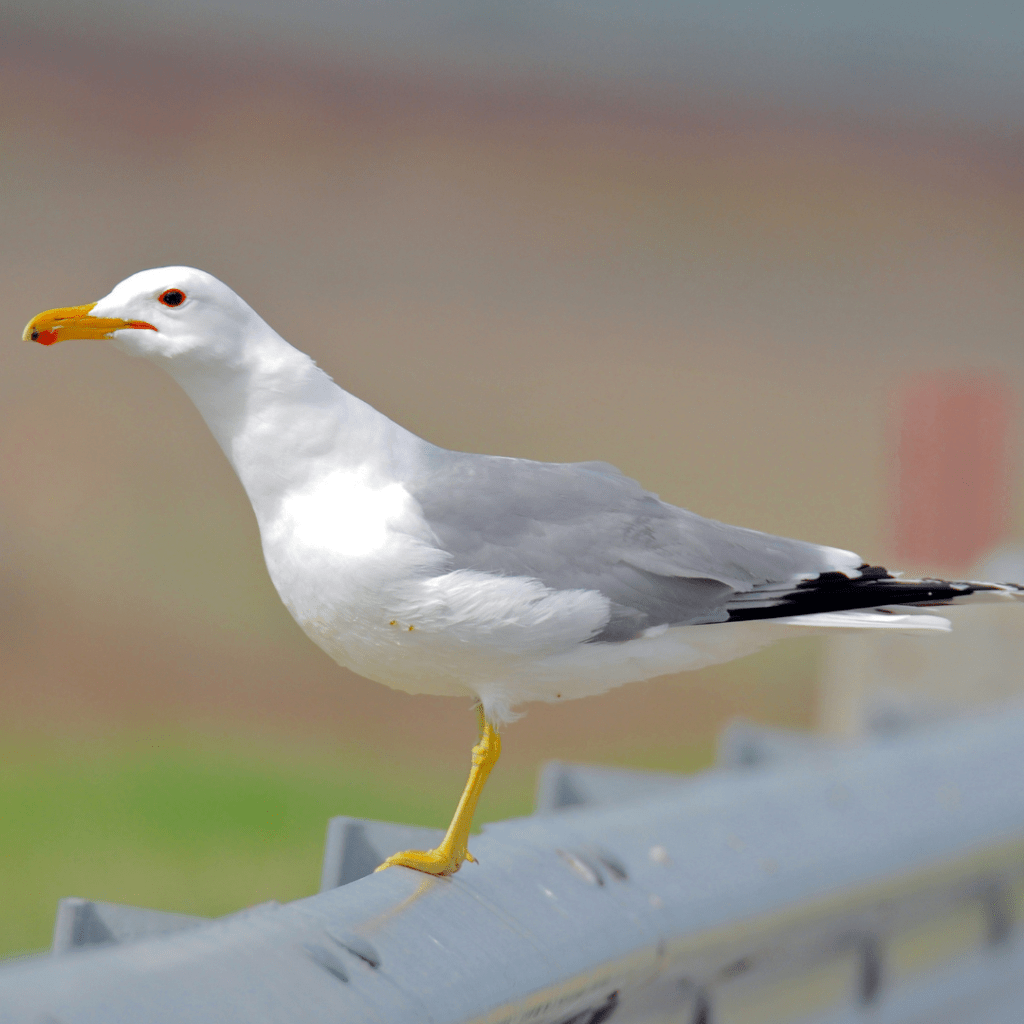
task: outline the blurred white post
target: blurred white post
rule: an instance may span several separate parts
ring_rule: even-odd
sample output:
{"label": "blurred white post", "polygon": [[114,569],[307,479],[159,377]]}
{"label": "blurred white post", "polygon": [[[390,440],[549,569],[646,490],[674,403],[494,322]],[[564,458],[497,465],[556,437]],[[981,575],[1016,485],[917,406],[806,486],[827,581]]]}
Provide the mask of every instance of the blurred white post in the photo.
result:
{"label": "blurred white post", "polygon": [[[1024,548],[1007,547],[985,557],[1006,534],[1011,474],[1010,437],[1015,405],[1010,389],[1000,381],[961,374],[927,374],[915,380],[904,391],[901,402],[894,486],[894,550],[897,569],[901,563],[953,578],[1024,582]],[[904,636],[887,632],[844,635],[829,637],[819,701],[819,728],[829,735],[850,737],[898,723],[901,718],[941,716],[1006,699],[1024,692],[1024,608],[1015,602],[938,610],[953,621],[952,635]]]}

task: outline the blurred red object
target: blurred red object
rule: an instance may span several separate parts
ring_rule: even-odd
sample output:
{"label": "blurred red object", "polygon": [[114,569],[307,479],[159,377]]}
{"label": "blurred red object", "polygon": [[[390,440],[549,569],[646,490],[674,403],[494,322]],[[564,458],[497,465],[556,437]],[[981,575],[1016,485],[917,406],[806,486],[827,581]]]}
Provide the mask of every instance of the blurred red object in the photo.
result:
{"label": "blurred red object", "polygon": [[958,571],[969,570],[1004,537],[1008,524],[1011,445],[1010,436],[1016,404],[1011,388],[996,378],[959,373],[933,373],[914,378],[901,395],[895,509],[895,555],[915,566]]}

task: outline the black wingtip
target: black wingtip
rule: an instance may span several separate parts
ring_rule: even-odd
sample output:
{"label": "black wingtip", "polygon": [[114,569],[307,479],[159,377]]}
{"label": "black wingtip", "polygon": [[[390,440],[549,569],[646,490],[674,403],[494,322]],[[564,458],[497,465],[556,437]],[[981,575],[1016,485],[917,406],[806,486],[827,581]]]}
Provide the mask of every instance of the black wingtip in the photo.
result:
{"label": "black wingtip", "polygon": [[852,578],[841,572],[830,571],[795,585],[791,590],[775,593],[765,593],[761,601],[756,590],[744,595],[729,607],[729,621],[745,621],[875,608],[890,605],[912,605],[916,606],[945,605],[968,596],[978,590],[1000,589],[991,585],[930,579],[904,581],[890,574],[884,567],[864,565],[860,568],[858,576]]}

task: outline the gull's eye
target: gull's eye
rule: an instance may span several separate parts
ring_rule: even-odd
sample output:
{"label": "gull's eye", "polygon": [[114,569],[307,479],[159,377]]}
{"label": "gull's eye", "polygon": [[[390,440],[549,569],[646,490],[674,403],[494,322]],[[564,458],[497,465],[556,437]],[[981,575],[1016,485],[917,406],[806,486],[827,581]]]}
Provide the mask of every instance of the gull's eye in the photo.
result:
{"label": "gull's eye", "polygon": [[168,289],[158,297],[159,302],[170,307],[176,307],[182,304],[185,300],[186,296],[184,292],[179,289]]}

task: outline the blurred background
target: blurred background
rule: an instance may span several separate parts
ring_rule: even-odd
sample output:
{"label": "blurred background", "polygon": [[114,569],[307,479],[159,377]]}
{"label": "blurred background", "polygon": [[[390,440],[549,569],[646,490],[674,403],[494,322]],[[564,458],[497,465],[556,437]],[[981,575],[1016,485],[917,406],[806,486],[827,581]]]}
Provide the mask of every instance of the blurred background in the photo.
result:
{"label": "blurred background", "polygon": [[[41,309],[96,300],[137,269],[172,264],[196,265],[220,277],[346,388],[429,440],[451,448],[551,460],[607,459],[669,501],[729,522],[853,549],[894,569],[964,573],[995,564],[1006,578],[1021,564],[1020,406],[1024,299],[1024,14],[1012,5],[770,5],[643,0],[511,5],[469,0],[256,3],[9,0],[0,14],[0,362],[0,953],[47,946],[57,898],[69,894],[204,915],[315,892],[326,818],[339,813],[443,826],[465,779],[475,719],[462,701],[403,696],[339,669],[298,632],[268,584],[249,503],[198,415],[170,379],[98,342],[44,349],[18,342],[24,322]],[[799,640],[742,661],[557,707],[536,706],[510,730],[478,820],[529,812],[536,765],[551,757],[686,771],[710,763],[716,731],[733,716],[854,736],[864,720],[865,685],[899,659],[910,690],[924,690],[951,664],[939,698],[954,704],[1012,689],[1021,625],[974,617],[975,647],[927,649]],[[973,653],[999,635],[988,687],[974,687]]]}

